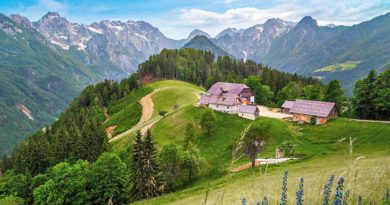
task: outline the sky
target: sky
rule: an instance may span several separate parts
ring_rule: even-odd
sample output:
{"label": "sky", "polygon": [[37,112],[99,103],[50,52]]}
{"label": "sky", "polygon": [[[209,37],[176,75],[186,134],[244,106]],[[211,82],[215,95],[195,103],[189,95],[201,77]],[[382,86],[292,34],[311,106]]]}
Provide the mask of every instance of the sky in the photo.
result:
{"label": "sky", "polygon": [[200,29],[214,36],[226,28],[231,27],[240,29],[263,23],[270,18],[280,18],[284,20],[297,22],[305,16],[311,16],[318,21],[320,25],[332,24],[341,25],[351,25],[368,20],[374,17],[390,12],[390,0],[268,0],[197,0],[193,1],[185,0],[0,0],[0,12],[7,15],[14,14],[19,14],[28,18],[32,21],[36,21],[50,11],[58,12],[62,16],[73,22],[87,24],[104,20],[119,20],[123,21],[132,20],[141,20],[146,21],[157,27],[167,36],[174,39],[186,38],[191,31],[195,29]]}

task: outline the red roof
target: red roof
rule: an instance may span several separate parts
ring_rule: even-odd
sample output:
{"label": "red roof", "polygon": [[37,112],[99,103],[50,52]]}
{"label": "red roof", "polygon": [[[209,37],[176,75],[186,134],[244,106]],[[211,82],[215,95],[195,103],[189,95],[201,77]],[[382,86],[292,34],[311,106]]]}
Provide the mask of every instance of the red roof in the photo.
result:
{"label": "red roof", "polygon": [[331,114],[332,110],[336,105],[335,103],[331,102],[316,101],[306,100],[296,100],[291,108],[289,112],[292,113],[303,114],[315,116],[320,117],[327,117]]}

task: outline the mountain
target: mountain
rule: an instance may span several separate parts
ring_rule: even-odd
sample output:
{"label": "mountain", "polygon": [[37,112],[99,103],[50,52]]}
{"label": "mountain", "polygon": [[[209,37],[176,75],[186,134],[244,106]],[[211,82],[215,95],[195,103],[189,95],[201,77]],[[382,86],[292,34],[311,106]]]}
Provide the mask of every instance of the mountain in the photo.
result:
{"label": "mountain", "polygon": [[[267,20],[264,24],[260,24],[244,30],[229,29],[223,31],[216,36],[216,45],[238,58],[249,59],[269,65],[283,71],[291,72],[295,72],[299,74],[317,77],[328,83],[331,79],[338,79],[349,94],[350,94],[355,81],[362,78],[367,75],[370,69],[383,70],[390,64],[390,35],[386,35],[390,32],[390,13],[386,14],[352,26],[337,26],[333,25],[319,26],[316,20],[309,16],[303,18],[297,23],[288,22],[280,19],[273,19]],[[350,64],[350,62],[357,62],[347,69],[320,69],[326,67],[331,67],[336,68],[341,64]]]}
{"label": "mountain", "polygon": [[193,39],[194,37],[199,36],[204,36],[208,38],[211,38],[211,36],[207,33],[203,31],[196,29],[192,31],[189,35],[186,40],[189,41]]}
{"label": "mountain", "polygon": [[193,49],[209,51],[213,52],[215,55],[216,56],[230,56],[230,54],[226,52],[222,49],[214,44],[209,38],[203,35],[199,35],[197,36],[196,36],[183,46],[182,48],[193,48]]}
{"label": "mountain", "polygon": [[115,68],[105,72],[111,78],[122,78],[128,75],[137,69],[138,64],[147,59],[150,55],[158,53],[164,48],[179,48],[183,43],[183,41],[178,41],[167,38],[155,27],[144,21],[129,21],[125,22],[104,20],[99,23],[95,22],[90,25],[86,25],[70,22],[65,18],[54,12],[49,12],[38,21],[33,23],[34,27],[54,45],[56,45],[69,52],[76,52],[82,62],[99,68],[107,66],[107,63],[111,63],[111,67]]}
{"label": "mountain", "polygon": [[12,15],[10,18],[0,13],[0,115],[0,153],[10,151],[13,145],[24,139],[30,132],[49,124],[67,107],[69,103],[87,85],[104,79],[90,68],[84,65],[72,57],[62,52],[59,52],[47,46],[49,44],[41,34],[34,29],[32,23],[27,19],[18,15]]}
{"label": "mountain", "polygon": [[270,46],[274,39],[286,33],[293,28],[294,23],[286,21],[279,19],[269,19],[263,24],[259,24],[254,26],[247,29],[243,29],[239,30],[231,28],[225,30],[220,33],[216,36],[216,45],[222,48],[222,49],[238,58],[249,59],[256,60],[258,57],[263,55],[268,52]]}

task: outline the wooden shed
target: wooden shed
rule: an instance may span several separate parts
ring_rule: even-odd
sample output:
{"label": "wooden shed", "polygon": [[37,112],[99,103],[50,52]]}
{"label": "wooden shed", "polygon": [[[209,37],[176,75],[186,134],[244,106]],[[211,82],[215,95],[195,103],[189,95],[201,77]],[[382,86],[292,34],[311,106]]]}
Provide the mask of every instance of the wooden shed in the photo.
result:
{"label": "wooden shed", "polygon": [[310,123],[313,118],[315,120],[315,124],[325,124],[331,117],[335,117],[338,115],[337,110],[336,104],[332,102],[315,101],[309,100],[296,100],[293,104],[293,105],[289,110],[289,114],[290,112],[293,116],[293,121],[304,122]]}

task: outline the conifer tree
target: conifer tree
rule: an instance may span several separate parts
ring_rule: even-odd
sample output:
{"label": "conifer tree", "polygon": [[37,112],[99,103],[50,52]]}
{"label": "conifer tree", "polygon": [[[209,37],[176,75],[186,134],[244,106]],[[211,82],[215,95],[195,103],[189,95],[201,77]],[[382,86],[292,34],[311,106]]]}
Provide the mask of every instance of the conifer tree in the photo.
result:
{"label": "conifer tree", "polygon": [[143,161],[144,166],[144,170],[145,184],[144,183],[145,188],[145,192],[146,198],[149,198],[157,196],[163,193],[163,183],[161,179],[161,175],[160,171],[159,166],[157,163],[156,150],[155,145],[152,139],[152,136],[149,130],[148,130],[145,137],[143,144],[144,144],[144,163]]}
{"label": "conifer tree", "polygon": [[131,178],[132,187],[131,192],[133,202],[134,201],[140,200],[144,198],[144,189],[143,184],[144,186],[143,167],[143,154],[144,156],[143,150],[144,150],[142,141],[142,137],[140,131],[138,131],[133,143],[132,150],[132,154],[130,166]]}

